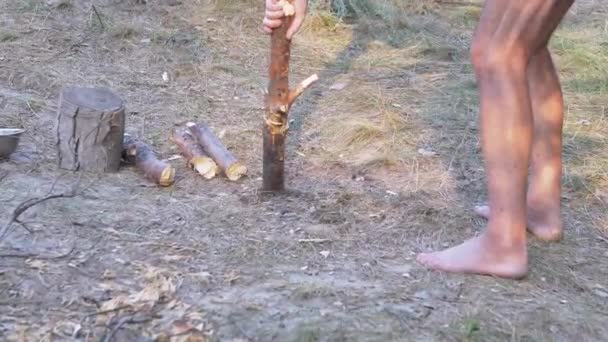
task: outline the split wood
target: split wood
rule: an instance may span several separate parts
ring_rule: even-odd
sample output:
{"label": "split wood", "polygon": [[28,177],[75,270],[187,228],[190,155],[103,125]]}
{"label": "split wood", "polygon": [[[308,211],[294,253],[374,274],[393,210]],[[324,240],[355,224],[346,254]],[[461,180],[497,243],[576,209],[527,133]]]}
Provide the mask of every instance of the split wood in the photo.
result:
{"label": "split wood", "polygon": [[213,133],[209,127],[202,123],[196,123],[190,122],[185,124],[198,143],[203,149],[217,164],[229,180],[233,181],[237,181],[247,173],[247,167],[238,161],[232,153],[223,145],[218,137]]}
{"label": "split wood", "polygon": [[134,163],[139,170],[144,173],[145,177],[161,186],[169,186],[174,183],[175,175],[175,168],[168,163],[158,159],[152,148],[145,143],[135,139],[125,134],[123,144],[123,158],[130,163]]}
{"label": "split wood", "polygon": [[219,169],[217,163],[211,158],[207,154],[188,131],[176,129],[173,133],[170,139],[179,149],[181,154],[185,157],[188,167],[189,167],[195,170],[206,179],[211,179],[215,177]]}

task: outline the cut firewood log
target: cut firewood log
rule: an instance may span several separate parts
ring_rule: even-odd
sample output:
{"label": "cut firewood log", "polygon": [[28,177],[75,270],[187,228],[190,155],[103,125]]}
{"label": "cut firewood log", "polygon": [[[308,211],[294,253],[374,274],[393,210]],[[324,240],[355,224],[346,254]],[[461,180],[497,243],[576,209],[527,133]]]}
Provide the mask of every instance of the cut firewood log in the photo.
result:
{"label": "cut firewood log", "polygon": [[184,130],[174,130],[170,140],[172,142],[178,147],[181,153],[186,159],[188,167],[189,167],[195,170],[206,179],[211,179],[215,177],[218,172],[218,166],[214,160],[207,155],[203,149],[189,132]]}
{"label": "cut firewood log", "polygon": [[291,42],[286,36],[287,31],[294,19],[295,9],[293,0],[282,0],[278,3],[283,7],[284,15],[281,26],[273,30],[271,37],[271,48],[269,68],[269,78],[268,93],[265,100],[266,110],[263,132],[263,190],[273,192],[284,190],[285,177],[284,173],[285,155],[285,146],[286,134],[289,127],[288,112],[298,97],[310,86],[319,79],[316,74],[309,77],[293,89],[289,90],[289,67],[291,47]]}
{"label": "cut firewood log", "polygon": [[221,142],[217,136],[203,123],[198,123],[198,124],[190,122],[186,124],[186,125],[198,143],[204,150],[219,166],[229,180],[234,181],[238,180],[247,173],[247,167],[239,162],[234,156]]}
{"label": "cut firewood log", "polygon": [[106,172],[117,172],[120,165],[125,119],[125,106],[123,100],[106,88],[91,88],[69,87],[61,90],[57,114],[56,135],[56,145],[58,160],[58,166],[63,169],[75,171],[84,171],[101,173]]}
{"label": "cut firewood log", "polygon": [[153,150],[146,144],[125,134],[123,142],[123,159],[129,163],[134,163],[139,170],[144,173],[145,177],[161,186],[169,186],[174,183],[175,173],[175,169],[169,163],[159,160]]}

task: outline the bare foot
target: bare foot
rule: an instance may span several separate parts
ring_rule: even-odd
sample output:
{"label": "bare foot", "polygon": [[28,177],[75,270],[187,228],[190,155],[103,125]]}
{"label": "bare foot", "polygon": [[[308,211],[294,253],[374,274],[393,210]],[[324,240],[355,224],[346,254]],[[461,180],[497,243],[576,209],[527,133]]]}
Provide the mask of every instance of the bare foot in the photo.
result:
{"label": "bare foot", "polygon": [[[559,210],[555,211],[544,212],[528,208],[528,223],[527,228],[529,232],[541,240],[548,242],[555,242],[561,240],[563,236],[563,227],[561,217]],[[490,215],[490,210],[489,206],[476,206],[474,209],[475,213],[482,218],[489,219]]]}
{"label": "bare foot", "polygon": [[513,246],[505,246],[505,244],[495,238],[490,237],[485,233],[481,235],[468,240],[459,245],[439,252],[429,253],[422,253],[418,255],[417,261],[427,267],[442,271],[460,273],[470,273],[495,276],[503,278],[516,279],[520,279],[526,276],[527,272],[527,251],[525,241]]}

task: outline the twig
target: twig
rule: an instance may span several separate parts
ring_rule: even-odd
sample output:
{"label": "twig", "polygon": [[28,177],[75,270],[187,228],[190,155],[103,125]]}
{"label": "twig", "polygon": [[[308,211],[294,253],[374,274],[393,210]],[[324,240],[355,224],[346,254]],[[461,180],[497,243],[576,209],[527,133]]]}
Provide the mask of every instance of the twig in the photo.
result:
{"label": "twig", "polygon": [[121,310],[131,308],[131,305],[122,305],[124,306],[119,306],[115,308],[96,312],[90,313],[82,317],[79,324],[83,325],[83,324],[87,318],[95,317],[101,315],[109,314],[110,313],[117,312]]}
{"label": "twig", "polygon": [[[19,218],[23,213],[34,206],[46,201],[53,199],[64,198],[71,198],[76,196],[76,192],[78,188],[80,181],[80,177],[76,183],[69,192],[64,192],[66,193],[48,195],[42,198],[35,198],[29,199],[19,204],[12,213],[10,218],[3,228],[0,232],[0,240],[1,242],[10,227],[14,222],[20,223]],[[56,180],[51,187],[51,191],[55,188]]]}
{"label": "twig", "polygon": [[245,336],[248,341],[253,341],[254,339],[239,325],[235,319],[231,318],[230,317],[230,322]]}
{"label": "twig", "polygon": [[17,219],[15,219],[16,224],[17,223],[31,234],[35,232],[25,224],[27,223],[21,221]]}
{"label": "twig", "polygon": [[95,316],[102,315],[106,314],[111,313],[125,309],[131,308],[133,306],[129,305],[122,305],[124,306],[119,306],[115,308],[101,311],[99,311],[85,315],[84,318],[87,318]]}
{"label": "twig", "polygon": [[33,258],[41,260],[56,260],[64,258],[72,254],[75,249],[75,245],[73,245],[68,252],[55,256],[43,256],[39,254],[34,253],[18,254],[0,254],[0,258]]}
{"label": "twig", "polygon": [[295,102],[295,101],[308,87],[314,83],[319,80],[319,78],[317,74],[313,74],[313,75],[309,77],[297,85],[294,89],[289,92],[288,102],[290,106]]}
{"label": "twig", "polygon": [[123,325],[127,324],[131,324],[144,323],[149,321],[153,318],[149,317],[137,318],[135,313],[134,315],[129,315],[122,318],[121,318],[110,332],[105,338],[103,341],[106,342],[111,342],[114,336],[117,332],[117,331],[121,329]]}
{"label": "twig", "polygon": [[442,5],[450,5],[463,6],[467,6],[482,7],[482,4],[477,2],[461,1],[447,0],[436,0],[435,2]]}
{"label": "twig", "polygon": [[54,54],[45,61],[50,61],[55,59],[64,53],[68,52],[72,49],[82,45],[91,37],[91,34],[86,34],[83,39],[79,40],[78,42],[74,43],[66,48],[61,50],[58,52]]}
{"label": "twig", "polygon": [[40,300],[34,300],[30,301],[0,301],[0,306],[23,307],[21,306],[34,304],[39,305],[45,302],[46,301]]}
{"label": "twig", "polygon": [[330,242],[333,240],[327,239],[315,238],[311,238],[309,239],[299,239],[298,242],[301,243],[323,243]]}
{"label": "twig", "polygon": [[105,30],[106,28],[100,15],[95,6],[96,5],[92,5],[92,8],[102,28],[102,30]]}

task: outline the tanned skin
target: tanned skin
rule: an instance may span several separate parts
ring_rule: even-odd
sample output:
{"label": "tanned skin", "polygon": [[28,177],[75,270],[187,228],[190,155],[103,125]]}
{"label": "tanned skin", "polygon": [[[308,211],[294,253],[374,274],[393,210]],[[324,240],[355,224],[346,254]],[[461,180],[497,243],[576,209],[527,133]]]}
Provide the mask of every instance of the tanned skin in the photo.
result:
{"label": "tanned skin", "polygon": [[[485,232],[459,245],[440,252],[418,255],[418,261],[431,268],[450,272],[483,274],[509,278],[522,278],[527,274],[528,266],[526,239],[526,228],[545,240],[557,240],[562,234],[560,211],[561,144],[563,112],[561,87],[547,47],[548,41],[574,0],[487,0],[480,21],[473,44],[472,60],[480,90],[481,108],[481,138],[488,183],[489,207],[477,209],[489,219]],[[530,160],[532,160],[532,174],[529,190],[527,184]]]}
{"label": "tanned skin", "polygon": [[[457,246],[438,252],[420,254],[417,259],[423,265],[440,271],[480,274],[519,279],[527,275],[528,269],[526,230],[545,241],[558,241],[562,236],[562,222],[560,210],[562,154],[563,99],[560,82],[547,46],[549,39],[575,0],[486,0],[473,42],[471,54],[480,93],[481,139],[487,177],[489,205],[475,208],[476,213],[488,219],[487,227],[483,233]],[[280,24],[281,11],[275,0],[266,0],[265,32],[270,32]],[[306,0],[296,0],[296,20],[290,31],[290,39],[301,27],[306,11]],[[528,187],[528,172],[530,168],[530,175]]]}

